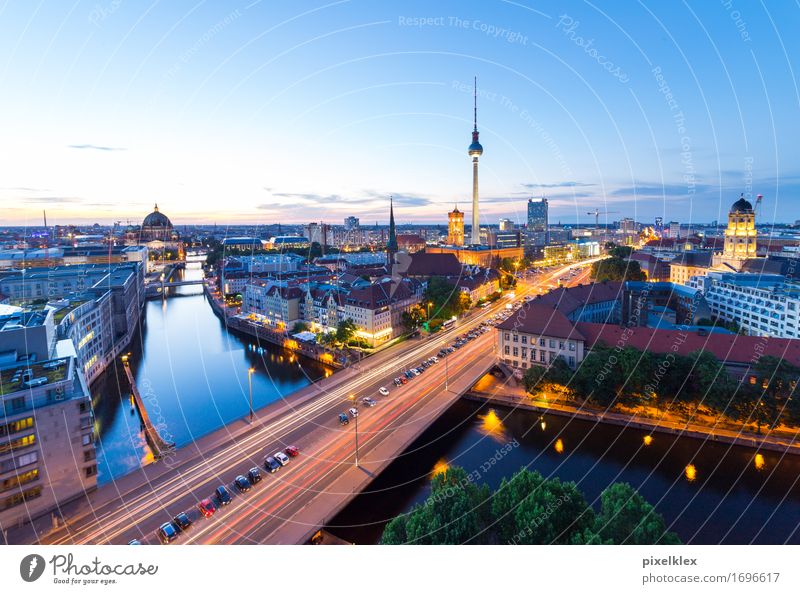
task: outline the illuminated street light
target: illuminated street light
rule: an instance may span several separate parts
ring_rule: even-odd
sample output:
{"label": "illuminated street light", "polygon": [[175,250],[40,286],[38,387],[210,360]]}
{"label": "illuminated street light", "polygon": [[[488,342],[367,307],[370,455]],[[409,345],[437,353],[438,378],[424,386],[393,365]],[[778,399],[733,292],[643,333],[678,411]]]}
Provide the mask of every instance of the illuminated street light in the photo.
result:
{"label": "illuminated street light", "polygon": [[353,404],[352,408],[356,410],[355,419],[355,466],[358,467],[358,449],[359,445],[358,440],[358,410],[356,404],[356,395],[352,393],[349,397]]}
{"label": "illuminated street light", "polygon": [[249,397],[249,418],[252,424],[254,416],[253,403],[252,378],[252,376],[255,370],[252,366],[248,370]]}

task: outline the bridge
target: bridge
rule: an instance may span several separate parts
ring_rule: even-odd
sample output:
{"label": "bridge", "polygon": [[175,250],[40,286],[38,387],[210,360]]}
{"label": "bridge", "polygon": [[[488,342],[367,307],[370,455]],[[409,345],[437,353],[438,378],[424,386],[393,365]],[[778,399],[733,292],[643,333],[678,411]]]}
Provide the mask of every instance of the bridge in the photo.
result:
{"label": "bridge", "polygon": [[[68,525],[24,538],[15,533],[12,543],[37,542],[43,544],[120,544],[135,538],[144,543],[158,543],[155,532],[165,520],[185,511],[194,522],[192,529],[180,535],[178,543],[304,543],[374,480],[390,462],[417,455],[408,446],[496,363],[494,330],[481,334],[398,388],[391,379],[419,363],[505,307],[507,300],[501,300],[487,308],[475,310],[449,330],[400,343],[257,411],[252,422],[245,416],[169,455],[169,464],[158,462],[141,467],[61,509]],[[206,520],[197,511],[198,499],[212,496],[214,489],[224,483],[234,500]],[[263,472],[264,458],[290,445],[299,447],[301,454],[274,475]],[[264,479],[247,493],[238,493],[232,484],[234,477],[260,465]],[[550,282],[564,273],[562,268],[542,275],[531,286],[518,287],[517,298],[532,293],[538,284]],[[356,406],[360,413],[346,425],[339,425],[338,415]],[[362,404],[364,396],[376,400],[374,407]],[[379,395],[378,387],[388,387],[389,396]]]}

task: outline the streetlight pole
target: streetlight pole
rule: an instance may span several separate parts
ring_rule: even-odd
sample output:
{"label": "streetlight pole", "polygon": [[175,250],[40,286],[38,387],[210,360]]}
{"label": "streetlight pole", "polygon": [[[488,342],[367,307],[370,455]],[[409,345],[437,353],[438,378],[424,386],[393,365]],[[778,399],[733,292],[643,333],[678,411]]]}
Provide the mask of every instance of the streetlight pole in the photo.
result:
{"label": "streetlight pole", "polygon": [[[445,390],[449,392],[449,376],[448,357],[449,353],[445,353],[445,358],[444,356],[445,362],[446,375],[445,380]],[[443,341],[443,345],[446,350],[446,341]]]}
{"label": "streetlight pole", "polygon": [[354,417],[355,419],[355,465],[357,468],[359,464],[358,459],[359,444],[358,441],[358,417],[359,417],[355,393],[349,397],[352,400],[353,404],[352,408],[356,413]]}
{"label": "streetlight pole", "polygon": [[252,378],[252,376],[255,371],[252,367],[248,369],[249,398],[249,419],[252,424],[254,415],[253,404]]}

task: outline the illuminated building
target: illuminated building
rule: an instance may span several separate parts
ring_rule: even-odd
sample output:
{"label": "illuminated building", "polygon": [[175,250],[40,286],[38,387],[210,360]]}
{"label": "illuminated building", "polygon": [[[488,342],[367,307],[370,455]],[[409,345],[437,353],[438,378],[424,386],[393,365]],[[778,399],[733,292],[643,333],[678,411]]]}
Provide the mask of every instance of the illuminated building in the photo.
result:
{"label": "illuminated building", "polygon": [[457,246],[464,246],[464,213],[459,210],[456,205],[453,211],[448,213],[448,232],[447,241],[448,245]]}

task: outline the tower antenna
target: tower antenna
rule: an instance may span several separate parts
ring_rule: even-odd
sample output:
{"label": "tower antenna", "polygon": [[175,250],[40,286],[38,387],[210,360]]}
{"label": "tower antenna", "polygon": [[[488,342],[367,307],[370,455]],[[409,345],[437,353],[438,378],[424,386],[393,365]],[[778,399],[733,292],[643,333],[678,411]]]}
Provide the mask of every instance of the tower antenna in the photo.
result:
{"label": "tower antenna", "polygon": [[477,130],[477,76],[475,76],[474,79],[474,94],[473,92],[474,98],[474,130]]}

